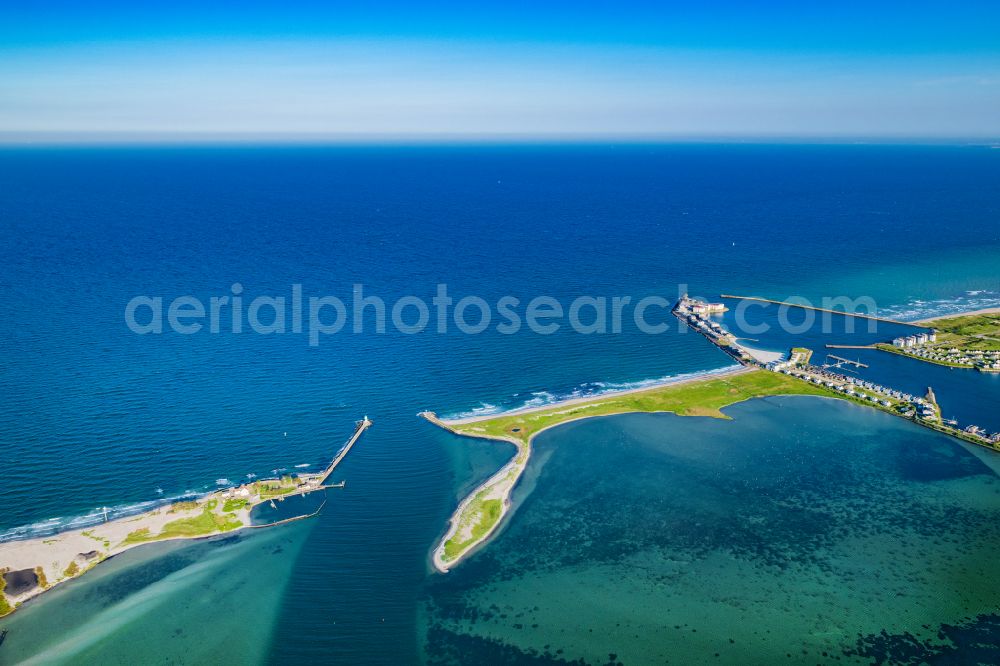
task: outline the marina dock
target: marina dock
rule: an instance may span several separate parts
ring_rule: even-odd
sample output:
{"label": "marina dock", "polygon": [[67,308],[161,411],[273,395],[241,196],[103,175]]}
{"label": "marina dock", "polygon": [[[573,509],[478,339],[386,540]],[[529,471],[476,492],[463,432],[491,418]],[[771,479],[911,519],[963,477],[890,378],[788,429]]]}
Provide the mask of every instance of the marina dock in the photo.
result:
{"label": "marina dock", "polygon": [[[715,304],[705,304],[690,298],[685,293],[672,309],[673,314],[692,329],[700,333],[717,347],[743,365],[791,375],[814,384],[825,386],[836,393],[843,393],[845,388],[854,385],[854,379],[833,371],[848,365],[861,369],[869,366],[859,361],[828,354],[824,365],[818,366],[810,364],[811,351],[805,359],[802,353],[809,350],[793,349],[788,361],[765,363],[751,357],[740,347],[731,333],[720,325],[706,320],[703,316],[694,314],[694,306],[701,304],[711,307]],[[930,409],[926,400],[907,396],[904,400],[896,397],[885,405],[869,393],[864,401],[856,395],[847,394],[845,398],[864,404],[939,432],[994,451],[1000,450],[1000,442],[989,439],[983,431],[978,433],[971,429],[960,430],[954,422],[942,421],[937,405]],[[825,310],[833,313],[925,328],[916,324],[857,314]],[[852,349],[879,348],[872,345],[836,345],[827,344],[827,348]],[[753,297],[743,297],[722,294],[722,298],[747,299],[782,304],[786,303]],[[796,307],[808,307],[794,304],[786,304]],[[891,393],[893,389],[879,387]],[[806,308],[823,311],[821,308]]]}

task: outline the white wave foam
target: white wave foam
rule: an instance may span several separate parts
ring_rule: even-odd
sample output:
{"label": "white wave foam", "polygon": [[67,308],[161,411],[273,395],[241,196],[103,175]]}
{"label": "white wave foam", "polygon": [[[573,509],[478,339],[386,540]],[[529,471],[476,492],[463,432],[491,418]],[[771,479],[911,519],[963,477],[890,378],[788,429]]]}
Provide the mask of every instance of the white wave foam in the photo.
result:
{"label": "white wave foam", "polygon": [[910,321],[958,314],[965,312],[1000,307],[1000,293],[988,290],[970,290],[955,298],[930,300],[914,299],[904,304],[880,308],[880,315],[905,321]]}
{"label": "white wave foam", "polygon": [[220,478],[215,480],[215,484],[218,486],[226,486],[233,485],[233,482],[227,478]]}
{"label": "white wave foam", "polygon": [[484,402],[479,406],[465,412],[453,416],[449,416],[446,418],[466,418],[479,416],[483,416],[500,413],[503,409],[499,406]]}
{"label": "white wave foam", "polygon": [[0,542],[31,539],[50,536],[66,531],[86,528],[103,523],[107,520],[114,520],[140,514],[161,506],[185,499],[196,497],[196,493],[188,491],[180,495],[153,500],[107,507],[96,507],[82,515],[51,518],[39,522],[0,531]]}
{"label": "white wave foam", "polygon": [[598,381],[584,383],[568,392],[558,394],[546,391],[531,393],[531,397],[520,404],[501,407],[488,403],[482,403],[482,407],[454,414],[448,414],[440,417],[447,420],[452,420],[497,414],[549,405],[572,399],[588,397],[596,397],[606,394],[670,384],[686,380],[712,376],[717,374],[731,372],[735,365],[712,369],[626,382],[610,382]]}
{"label": "white wave foam", "polygon": [[541,392],[533,392],[531,398],[525,401],[522,407],[530,407],[541,406],[552,403],[556,400],[556,396],[548,391],[543,391]]}
{"label": "white wave foam", "polygon": [[305,463],[307,464],[303,464],[295,465],[295,468],[301,469],[303,468],[307,468],[311,466],[311,464]]}

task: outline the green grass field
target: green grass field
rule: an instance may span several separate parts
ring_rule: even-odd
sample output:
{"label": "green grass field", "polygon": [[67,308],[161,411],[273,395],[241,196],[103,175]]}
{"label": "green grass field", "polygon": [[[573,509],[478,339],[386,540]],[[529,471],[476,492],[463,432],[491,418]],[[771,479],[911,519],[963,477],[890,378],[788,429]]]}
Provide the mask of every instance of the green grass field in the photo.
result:
{"label": "green grass field", "polygon": [[230,531],[243,526],[242,522],[228,515],[221,515],[214,512],[214,508],[206,505],[201,513],[192,517],[178,519],[165,524],[162,531],[158,534],[152,535],[148,528],[141,528],[129,533],[123,543],[127,544],[144,542],[181,537],[207,536],[212,534]]}
{"label": "green grass field", "polygon": [[291,476],[284,476],[277,480],[268,480],[255,482],[253,487],[262,500],[266,500],[276,498],[294,491],[299,487],[299,480]]}
{"label": "green grass field", "polygon": [[482,538],[500,519],[502,505],[500,499],[485,499],[485,491],[482,491],[466,508],[462,515],[462,521],[476,520],[476,524],[472,526],[469,536],[459,541],[457,536],[468,527],[463,521],[453,538],[446,542],[443,557],[444,561],[452,561],[470,546]]}
{"label": "green grass field", "polygon": [[938,319],[928,322],[928,326],[935,328],[938,332],[938,341],[932,346],[940,348],[956,347],[963,350],[1000,350],[1000,312],[976,315],[968,315]]}
{"label": "green grass field", "polygon": [[917,356],[910,353],[891,344],[879,343],[875,347],[880,350],[914,359],[920,361],[948,367],[967,369],[971,369],[975,367],[973,364],[962,364]]}
{"label": "green grass field", "polygon": [[[783,374],[757,370],[748,373],[661,387],[618,396],[598,396],[588,401],[568,406],[564,405],[530,413],[509,415],[452,427],[453,431],[467,436],[511,439],[522,444],[515,463],[524,466],[531,437],[542,430],[571,420],[632,412],[672,412],[680,415],[728,418],[719,410],[729,405],[753,398],[777,395],[811,395],[831,397],[842,397],[832,391]],[[500,521],[503,503],[497,498],[487,499],[495,483],[489,488],[482,489],[465,507],[458,518],[459,526],[452,537],[444,545],[442,560],[452,563],[478,542]],[[508,480],[512,483],[518,473],[515,469]]]}
{"label": "green grass field", "polygon": [[464,435],[511,438],[527,443],[532,436],[543,429],[574,419],[630,412],[671,412],[681,415],[727,418],[719,409],[752,398],[776,395],[814,395],[840,397],[832,391],[783,374],[760,370],[743,374],[656,388],[619,396],[597,396],[591,401],[568,406],[555,406],[550,409],[524,414],[516,414],[452,427],[454,431]]}
{"label": "green grass field", "polygon": [[2,574],[6,572],[6,569],[0,569],[0,616],[3,616],[11,612],[14,609],[9,605],[4,592],[6,584]]}
{"label": "green grass field", "polygon": [[246,506],[248,502],[246,499],[240,498],[231,498],[226,500],[222,509],[224,513],[229,513],[234,512]]}

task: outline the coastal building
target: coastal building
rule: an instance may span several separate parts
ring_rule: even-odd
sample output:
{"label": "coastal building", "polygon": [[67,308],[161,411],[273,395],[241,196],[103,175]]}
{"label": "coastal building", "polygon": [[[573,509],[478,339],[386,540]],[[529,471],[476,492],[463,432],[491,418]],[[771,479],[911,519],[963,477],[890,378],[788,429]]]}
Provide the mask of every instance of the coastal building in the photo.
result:
{"label": "coastal building", "polygon": [[724,304],[720,303],[709,303],[696,301],[692,301],[690,307],[691,312],[701,315],[708,314],[713,314],[725,312],[726,308]]}
{"label": "coastal building", "polygon": [[895,347],[902,348],[906,346],[906,337],[901,336],[893,339],[892,343]]}
{"label": "coastal building", "polygon": [[932,330],[927,334],[928,338],[928,342],[936,342],[937,338],[937,332],[936,330]]}
{"label": "coastal building", "polygon": [[683,294],[674,308],[684,314],[692,314],[700,316],[725,312],[727,309],[725,305],[721,303],[711,303],[691,298],[687,294]]}

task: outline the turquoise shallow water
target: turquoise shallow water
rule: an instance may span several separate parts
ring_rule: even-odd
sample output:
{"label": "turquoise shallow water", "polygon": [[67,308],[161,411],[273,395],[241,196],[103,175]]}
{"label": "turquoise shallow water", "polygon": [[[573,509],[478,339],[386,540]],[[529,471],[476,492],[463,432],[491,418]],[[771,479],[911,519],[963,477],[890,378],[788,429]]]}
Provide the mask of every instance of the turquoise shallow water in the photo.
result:
{"label": "turquoise shallow water", "polygon": [[300,521],[280,530],[261,530],[196,542],[175,542],[134,549],[108,560],[86,576],[55,588],[4,622],[11,634],[0,655],[0,663],[55,664],[254,663],[264,660],[292,566],[313,525]]}
{"label": "turquoise shallow water", "polygon": [[[496,541],[448,575],[430,579],[424,600],[425,654],[431,663],[582,660],[587,663],[870,663],[877,655],[897,660],[968,657],[973,634],[991,663],[1000,658],[1000,641],[986,630],[1000,598],[1000,581],[993,572],[1000,529],[1000,477],[961,444],[883,414],[837,401],[789,396],[751,401],[726,409],[733,421],[659,415],[626,415],[574,423],[539,436],[526,483],[517,490],[515,517]],[[958,625],[949,639],[944,625]]]}
{"label": "turquoise shallow water", "polygon": [[[0,540],[101,520],[100,506],[119,516],[154,502],[245,478],[326,463],[365,412],[377,424],[348,456],[339,476],[348,482],[314,521],[293,531],[301,543],[272,555],[256,540],[142,548],[69,586],[46,595],[1,624],[11,628],[0,661],[42,653],[105,617],[98,643],[68,660],[113,664],[135,660],[137,635],[158,651],[148,661],[202,663],[215,661],[214,642],[176,639],[158,629],[223,637],[241,661],[413,663],[429,641],[418,615],[429,576],[428,555],[459,498],[508,455],[501,445],[456,440],[414,416],[424,408],[452,414],[509,408],[718,368],[729,360],[695,334],[643,335],[629,324],[617,335],[534,335],[340,334],[312,349],[303,335],[133,335],[123,324],[124,305],[136,294],[210,297],[243,283],[247,296],[285,294],[297,282],[310,294],[348,297],[355,282],[389,300],[411,293],[429,298],[443,281],[455,296],[553,296],[565,302],[580,295],[676,296],[680,283],[699,294],[738,293],[872,296],[894,312],[910,315],[1000,304],[999,152],[968,146],[641,146],[0,150],[0,524]],[[996,412],[989,391],[962,392],[941,384],[940,394],[963,420]],[[164,576],[206,571],[192,590],[221,585],[200,604],[181,604]],[[141,577],[126,574],[130,561],[149,561]],[[606,660],[576,639],[563,644]],[[898,378],[919,385],[919,378],[899,367]],[[830,431],[842,438],[855,431],[850,424]],[[642,502],[650,489],[639,487],[632,499]]]}

